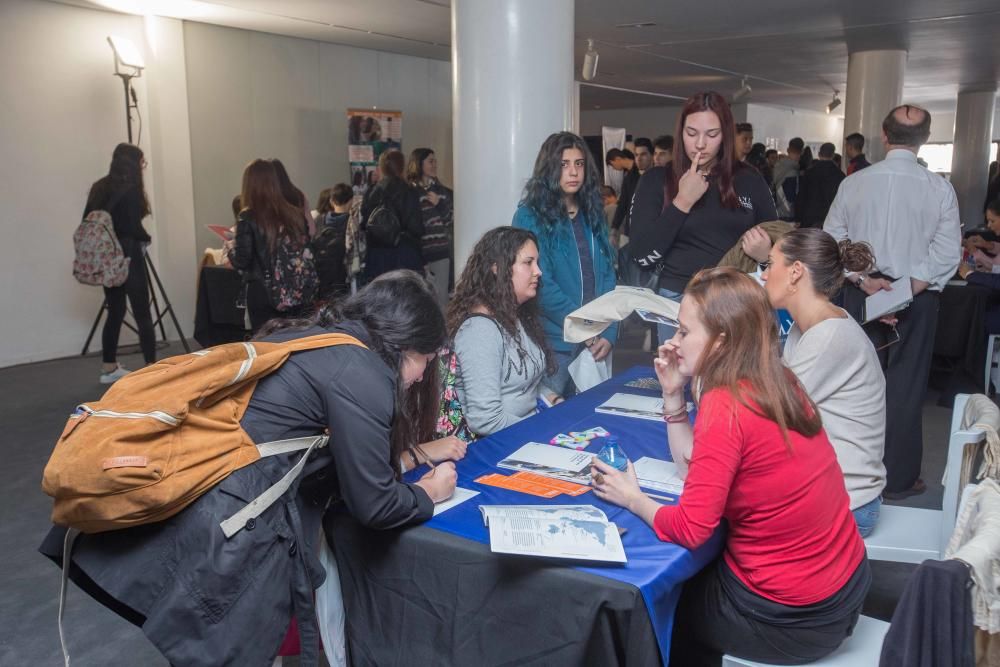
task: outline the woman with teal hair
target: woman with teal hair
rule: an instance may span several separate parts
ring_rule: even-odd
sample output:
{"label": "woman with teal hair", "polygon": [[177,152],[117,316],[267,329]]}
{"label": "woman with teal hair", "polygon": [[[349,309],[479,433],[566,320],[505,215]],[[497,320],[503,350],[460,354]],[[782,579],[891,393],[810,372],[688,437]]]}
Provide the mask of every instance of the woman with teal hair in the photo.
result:
{"label": "woman with teal hair", "polygon": [[511,225],[532,231],[538,239],[539,261],[543,276],[538,298],[545,335],[558,360],[558,370],[544,382],[548,387],[562,396],[573,395],[574,389],[568,370],[570,362],[586,347],[598,363],[608,357],[616,340],[617,325],[610,327],[602,334],[579,344],[566,343],[563,338],[563,321],[568,314],[597,297],[615,288],[616,279],[603,211],[598,173],[594,161],[582,139],[573,133],[559,132],[549,136],[542,145],[535,163],[533,174],[527,185]]}

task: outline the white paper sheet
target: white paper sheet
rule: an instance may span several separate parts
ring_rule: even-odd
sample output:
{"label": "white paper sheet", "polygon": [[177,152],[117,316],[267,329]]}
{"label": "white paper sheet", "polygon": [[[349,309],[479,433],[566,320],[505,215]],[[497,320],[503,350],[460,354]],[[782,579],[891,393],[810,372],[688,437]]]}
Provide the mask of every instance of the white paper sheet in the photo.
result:
{"label": "white paper sheet", "polygon": [[460,487],[456,487],[453,495],[448,499],[435,504],[433,514],[435,516],[452,508],[480,494],[480,492]]}

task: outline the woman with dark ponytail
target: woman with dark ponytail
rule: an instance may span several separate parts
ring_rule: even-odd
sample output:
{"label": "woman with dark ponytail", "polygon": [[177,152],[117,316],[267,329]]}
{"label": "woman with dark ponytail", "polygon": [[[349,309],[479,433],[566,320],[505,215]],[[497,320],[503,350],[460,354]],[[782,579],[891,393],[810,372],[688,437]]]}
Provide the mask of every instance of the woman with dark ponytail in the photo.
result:
{"label": "woman with dark ponytail", "polygon": [[875,260],[869,245],[845,240],[839,244],[827,233],[819,229],[805,228],[790,232],[771,248],[762,276],[772,307],[787,309],[795,321],[784,348],[784,362],[796,375],[820,411],[824,427],[835,450],[843,472],[853,514],[863,538],[871,533],[878,519],[886,473],[882,460],[884,451],[886,402],[885,381],[876,351],[859,324],[842,309],[829,301],[842,287],[845,272],[866,273],[874,268]]}

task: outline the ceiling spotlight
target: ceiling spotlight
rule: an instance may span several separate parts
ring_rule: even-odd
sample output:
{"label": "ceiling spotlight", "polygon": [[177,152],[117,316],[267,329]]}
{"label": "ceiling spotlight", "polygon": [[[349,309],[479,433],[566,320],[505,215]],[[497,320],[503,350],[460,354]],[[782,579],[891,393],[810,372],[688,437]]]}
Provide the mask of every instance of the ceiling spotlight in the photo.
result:
{"label": "ceiling spotlight", "polygon": [[599,57],[599,55],[594,48],[594,39],[588,39],[588,48],[585,54],[582,70],[582,78],[586,81],[590,81],[596,76]]}
{"label": "ceiling spotlight", "polygon": [[826,107],[826,113],[829,114],[841,104],[841,101],[839,97],[839,91],[835,90],[831,101]]}
{"label": "ceiling spotlight", "polygon": [[732,95],[731,102],[734,103],[738,102],[748,97],[752,92],[752,88],[747,83],[746,77],[743,77],[741,87]]}

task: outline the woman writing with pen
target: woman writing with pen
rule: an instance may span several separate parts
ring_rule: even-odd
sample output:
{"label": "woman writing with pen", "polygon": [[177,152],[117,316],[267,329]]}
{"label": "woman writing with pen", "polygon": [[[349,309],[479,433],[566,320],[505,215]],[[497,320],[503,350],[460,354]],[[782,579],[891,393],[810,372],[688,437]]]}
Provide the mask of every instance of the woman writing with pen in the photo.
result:
{"label": "woman writing with pen", "polygon": [[[622,473],[594,459],[594,492],[601,498],[630,510],[651,526],[660,538],[693,549],[705,543],[725,518],[729,525],[724,555],[683,586],[671,647],[670,664],[718,664],[723,653],[757,661],[802,665],[832,653],[853,630],[870,583],[870,571],[833,448],[822,428],[818,410],[780,357],[773,311],[764,290],[749,276],[729,267],[699,271],[688,285],[680,305],[679,328],[673,339],[661,347],[654,365],[663,390],[665,420],[672,457],[687,481],[678,504],[665,507],[641,492],[632,465]],[[689,421],[682,387],[690,377],[698,377],[699,410],[694,428]]]}

